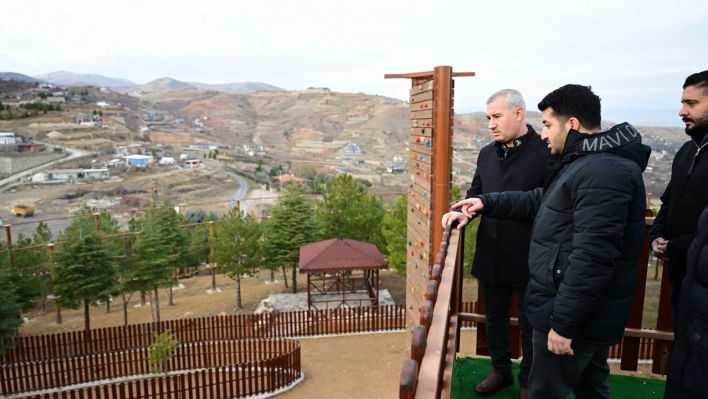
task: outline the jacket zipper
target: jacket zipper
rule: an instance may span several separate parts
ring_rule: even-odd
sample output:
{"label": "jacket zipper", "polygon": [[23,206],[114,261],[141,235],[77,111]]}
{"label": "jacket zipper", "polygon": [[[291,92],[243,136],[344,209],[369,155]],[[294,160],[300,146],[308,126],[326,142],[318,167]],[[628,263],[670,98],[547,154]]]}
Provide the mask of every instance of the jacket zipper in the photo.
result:
{"label": "jacket zipper", "polygon": [[700,146],[692,139],[697,148],[697,150],[695,154],[693,159],[688,172],[687,177],[690,177],[694,169],[696,161],[699,155],[701,150],[707,145],[708,145],[708,142]]}

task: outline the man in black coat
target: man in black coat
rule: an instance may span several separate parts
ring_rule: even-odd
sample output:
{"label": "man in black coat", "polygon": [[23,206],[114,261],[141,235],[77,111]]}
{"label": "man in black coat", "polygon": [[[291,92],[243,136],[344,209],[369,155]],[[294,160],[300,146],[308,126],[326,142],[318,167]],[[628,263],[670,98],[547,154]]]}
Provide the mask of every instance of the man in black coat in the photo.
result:
{"label": "man in black coat", "polygon": [[656,256],[669,262],[668,270],[670,281],[673,287],[671,299],[673,313],[674,331],[678,322],[682,282],[686,273],[686,263],[689,246],[696,236],[698,219],[702,210],[708,206],[708,136],[708,70],[688,76],[685,82],[681,101],[683,105],[679,113],[686,125],[685,130],[691,139],[682,146],[674,158],[670,182],[661,198],[662,204],[649,235],[653,251]]}
{"label": "man in black coat", "polygon": [[682,284],[680,301],[682,306],[676,331],[676,338],[668,373],[665,395],[665,399],[707,399],[706,380],[708,373],[708,207],[700,217],[697,237],[689,248],[686,266],[686,274]]}
{"label": "man in black coat", "polygon": [[[480,292],[485,310],[485,321],[489,351],[494,371],[474,388],[479,395],[486,396],[495,394],[501,387],[513,385],[513,380],[510,344],[510,312],[512,293],[516,297],[522,340],[523,355],[518,380],[524,398],[532,359],[532,330],[523,310],[523,301],[528,280],[528,257],[532,223],[528,221],[512,221],[483,218],[478,228],[476,250],[471,273],[478,279]],[[530,125],[525,124],[525,102],[520,92],[508,89],[493,94],[487,101],[487,119],[495,141],[481,149],[471,187],[467,192],[466,198],[497,191],[527,191],[542,186],[546,164],[551,155],[546,144]],[[450,217],[467,219],[460,212]]]}
{"label": "man in black coat", "polygon": [[645,227],[645,191],[642,175],[650,154],[650,148],[642,144],[640,135],[631,125],[624,123],[603,132],[598,131],[601,123],[600,100],[587,86],[566,85],[550,93],[539,103],[544,125],[542,136],[559,160],[549,162],[543,188],[525,192],[490,193],[456,203],[469,218],[481,212],[485,217],[534,221],[529,257],[530,279],[524,303],[528,319],[533,328],[533,361],[528,383],[529,397],[542,399],[565,398],[573,391],[576,398],[610,398],[607,357],[609,346],[619,343],[622,339],[637,280],[637,271]]}

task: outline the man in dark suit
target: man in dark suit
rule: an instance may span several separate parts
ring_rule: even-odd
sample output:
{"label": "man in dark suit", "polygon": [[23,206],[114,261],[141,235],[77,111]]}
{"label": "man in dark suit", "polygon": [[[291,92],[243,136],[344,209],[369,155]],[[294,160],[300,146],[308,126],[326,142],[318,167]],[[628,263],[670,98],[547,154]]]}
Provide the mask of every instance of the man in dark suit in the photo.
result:
{"label": "man in dark suit", "polygon": [[[526,397],[526,386],[532,359],[532,331],[524,312],[523,301],[529,276],[528,259],[532,225],[531,221],[517,221],[483,218],[478,228],[476,249],[472,272],[479,282],[479,287],[486,314],[485,319],[489,349],[494,371],[475,388],[478,395],[485,396],[494,395],[500,388],[514,384],[514,377],[511,371],[510,330],[510,311],[512,294],[516,296],[522,340],[523,357],[518,378],[521,389],[520,397]],[[466,199],[487,193],[503,191],[529,191],[543,186],[545,168],[551,154],[546,144],[530,125],[525,124],[525,101],[517,90],[501,90],[490,97],[487,102],[487,115],[494,142],[481,149],[471,187],[467,192]],[[462,213],[452,212],[448,216],[458,220],[467,219]]]}
{"label": "man in dark suit", "polygon": [[669,263],[668,275],[673,288],[671,299],[674,328],[676,330],[680,312],[680,302],[682,282],[686,274],[686,264],[689,247],[697,235],[699,215],[708,205],[708,153],[708,70],[688,76],[683,86],[682,107],[679,113],[686,126],[685,131],[690,138],[679,150],[673,160],[671,178],[664,193],[661,197],[662,204],[649,235],[654,254]]}

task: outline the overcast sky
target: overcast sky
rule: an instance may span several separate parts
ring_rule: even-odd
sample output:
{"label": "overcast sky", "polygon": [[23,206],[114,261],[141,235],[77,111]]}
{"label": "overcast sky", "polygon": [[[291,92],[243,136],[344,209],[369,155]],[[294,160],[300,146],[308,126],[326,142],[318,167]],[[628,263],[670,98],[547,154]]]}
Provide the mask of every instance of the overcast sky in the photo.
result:
{"label": "overcast sky", "polygon": [[431,70],[436,65],[451,65],[454,71],[476,71],[478,77],[458,79],[455,103],[457,112],[484,110],[486,97],[500,88],[517,88],[525,95],[529,109],[535,110],[539,100],[548,92],[568,82],[592,85],[603,101],[603,109],[631,108],[663,111],[665,124],[681,124],[677,115],[682,87],[687,74],[708,69],[708,7],[705,0],[515,1],[320,0],[249,1],[233,0],[164,1],[152,0],[37,0],[8,2],[2,6],[0,25],[0,71],[34,75],[61,70],[125,78],[141,84],[162,77],[209,83],[255,81],[268,83],[291,90],[323,86],[335,91],[379,94],[405,99],[410,84],[405,80],[383,80],[383,74]]}

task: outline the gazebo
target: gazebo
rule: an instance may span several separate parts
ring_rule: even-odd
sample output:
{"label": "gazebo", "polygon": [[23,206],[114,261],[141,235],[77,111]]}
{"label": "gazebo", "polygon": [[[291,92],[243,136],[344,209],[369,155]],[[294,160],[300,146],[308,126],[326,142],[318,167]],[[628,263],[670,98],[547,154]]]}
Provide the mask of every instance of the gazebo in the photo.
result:
{"label": "gazebo", "polygon": [[374,244],[340,237],[303,246],[300,249],[299,272],[307,275],[308,308],[322,309],[358,306],[378,306],[379,300],[379,270],[388,268],[387,262]]}

